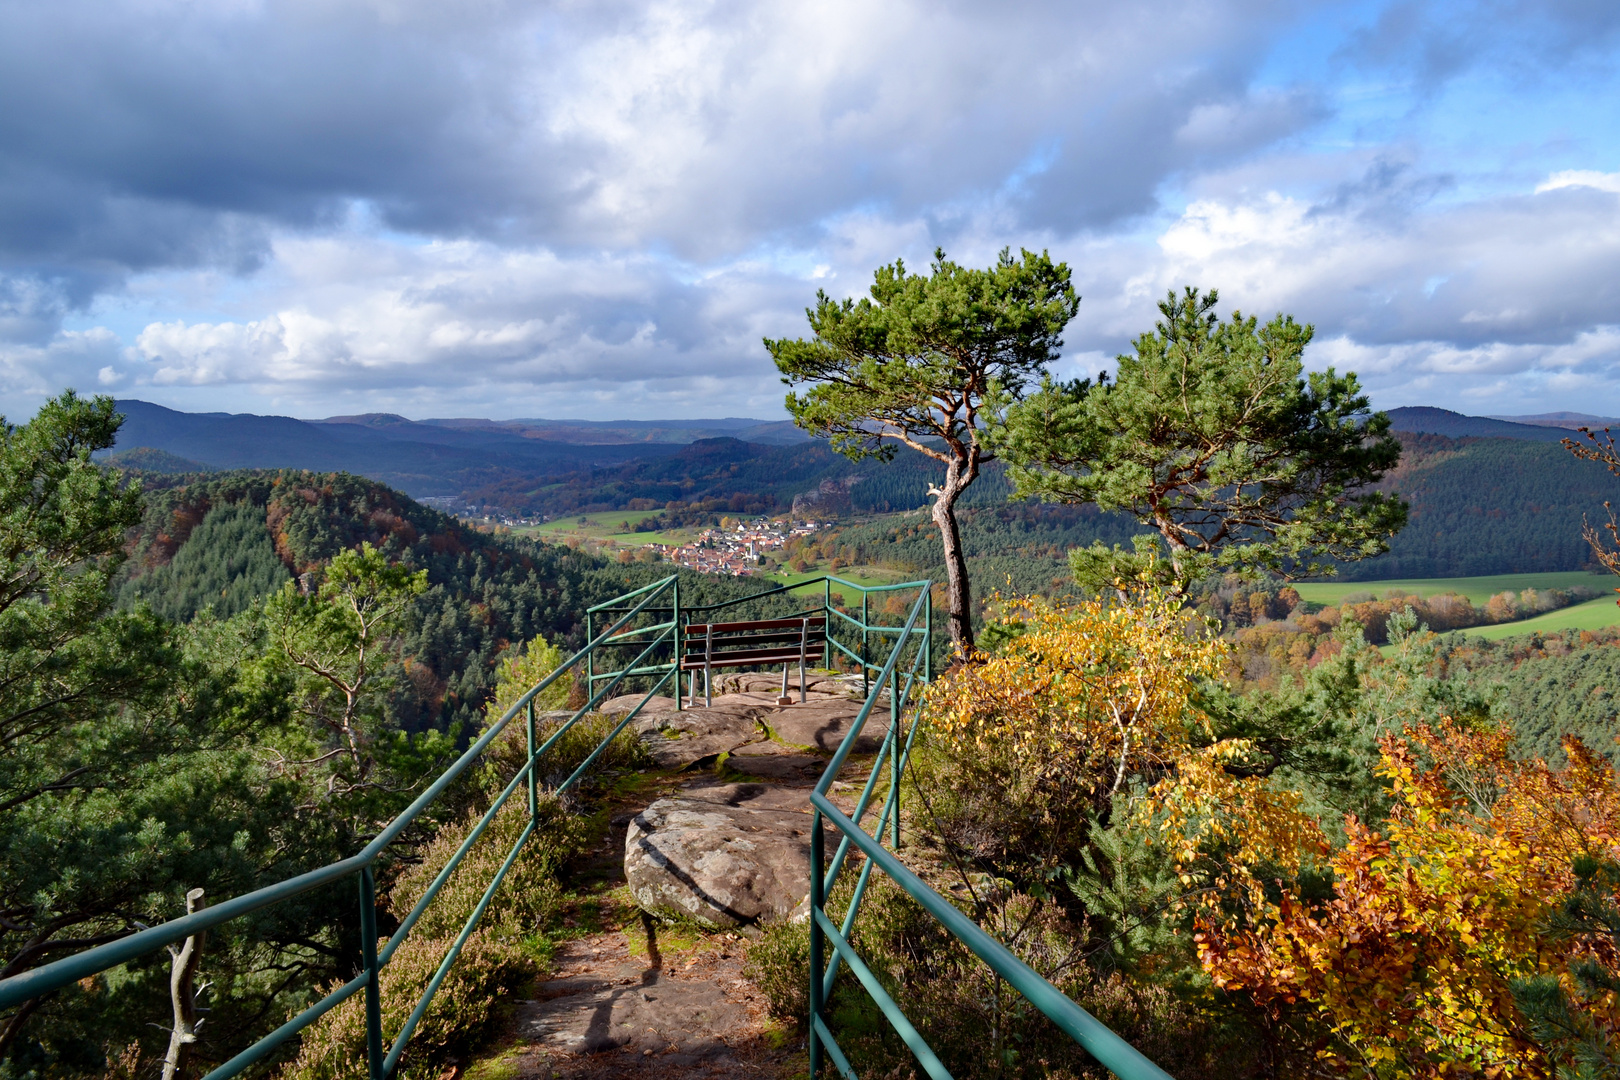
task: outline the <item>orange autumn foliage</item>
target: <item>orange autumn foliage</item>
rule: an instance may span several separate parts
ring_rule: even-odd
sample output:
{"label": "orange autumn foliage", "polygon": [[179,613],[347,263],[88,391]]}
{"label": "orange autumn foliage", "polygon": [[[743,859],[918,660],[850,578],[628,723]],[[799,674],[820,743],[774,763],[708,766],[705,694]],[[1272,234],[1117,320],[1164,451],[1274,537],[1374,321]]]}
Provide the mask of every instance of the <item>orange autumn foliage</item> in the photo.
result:
{"label": "orange autumn foliage", "polygon": [[1511,758],[1507,729],[1467,730],[1448,721],[1381,739],[1381,769],[1397,801],[1383,836],[1351,820],[1347,845],[1333,856],[1333,897],[1312,904],[1287,889],[1246,927],[1206,916],[1196,937],[1202,963],[1219,987],[1246,992],[1272,1013],[1299,1006],[1318,1012],[1337,1038],[1336,1048],[1323,1051],[1323,1063],[1347,1072],[1396,1077],[1552,1077],[1557,1063],[1536,1042],[1512,995],[1513,979],[1557,976],[1601,1033],[1620,1034],[1620,1003],[1611,992],[1583,1001],[1568,975],[1570,962],[1586,955],[1613,966],[1613,942],[1594,935],[1549,935],[1547,923],[1576,883],[1571,864],[1580,856],[1620,862],[1620,786],[1610,766],[1573,739],[1565,741],[1568,765],[1554,769],[1541,760]]}

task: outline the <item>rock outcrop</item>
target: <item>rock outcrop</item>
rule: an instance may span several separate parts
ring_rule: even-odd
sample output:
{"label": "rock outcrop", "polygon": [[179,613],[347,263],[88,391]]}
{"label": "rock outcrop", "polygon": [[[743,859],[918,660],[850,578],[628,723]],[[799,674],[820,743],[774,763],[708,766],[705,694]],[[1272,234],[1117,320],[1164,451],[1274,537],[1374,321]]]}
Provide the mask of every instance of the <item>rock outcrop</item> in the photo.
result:
{"label": "rock outcrop", "polygon": [[631,820],[626,840],[625,870],[632,896],[643,910],[660,917],[690,919],[711,928],[748,928],[773,920],[804,917],[809,889],[809,817],[806,790],[755,784],[721,784],[689,788],[677,797],[659,799]]}

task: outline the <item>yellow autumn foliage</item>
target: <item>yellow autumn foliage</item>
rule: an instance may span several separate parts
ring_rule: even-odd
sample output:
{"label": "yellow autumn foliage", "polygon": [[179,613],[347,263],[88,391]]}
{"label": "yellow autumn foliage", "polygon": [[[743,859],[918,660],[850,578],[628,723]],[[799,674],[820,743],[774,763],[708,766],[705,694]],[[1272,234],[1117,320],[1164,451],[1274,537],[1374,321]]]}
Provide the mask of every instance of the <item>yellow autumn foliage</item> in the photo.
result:
{"label": "yellow autumn foliage", "polygon": [[[1172,594],[1140,588],[1123,599],[1056,601],[1032,598],[1011,602],[1017,634],[999,651],[953,671],[931,688],[927,698],[928,721],[937,743],[958,763],[957,776],[979,774],[978,783],[1001,783],[1004,800],[1052,819],[1049,826],[1082,840],[1091,823],[1117,815],[1116,799],[1129,796],[1128,814],[1121,820],[1172,855],[1184,889],[1177,906],[1205,914],[1250,912],[1264,904],[1264,875],[1297,874],[1326,855],[1325,839],[1295,793],[1269,780],[1275,762],[1247,739],[1223,738],[1198,703],[1200,684],[1220,680],[1228,646]],[[980,816],[997,818],[997,808],[981,798]],[[1059,861],[1075,855],[1047,846]]]}
{"label": "yellow autumn foliage", "polygon": [[1196,680],[1218,676],[1226,647],[1173,598],[1152,590],[1129,601],[1025,599],[1013,602],[1021,632],[998,652],[949,673],[929,689],[927,704],[930,730],[948,751],[958,755],[990,751],[1009,754],[1020,769],[1103,792],[1115,792],[1132,775],[1171,768],[1195,738],[1208,735],[1208,718],[1192,704]]}

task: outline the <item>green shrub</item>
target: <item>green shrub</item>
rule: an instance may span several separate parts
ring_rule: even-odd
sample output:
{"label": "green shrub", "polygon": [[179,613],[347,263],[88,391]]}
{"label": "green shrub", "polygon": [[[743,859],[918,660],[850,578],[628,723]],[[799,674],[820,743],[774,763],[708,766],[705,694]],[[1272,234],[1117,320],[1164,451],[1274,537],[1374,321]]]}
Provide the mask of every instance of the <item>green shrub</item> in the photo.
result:
{"label": "green shrub", "polygon": [[[582,764],[623,718],[589,713],[566,732],[539,762],[540,784],[545,785],[561,784]],[[485,751],[480,777],[487,798],[497,795],[527,760],[526,721],[521,715],[513,719]],[[633,731],[627,729],[618,735],[593,765],[592,775],[610,770],[640,769],[652,763],[645,747]],[[536,741],[542,746],[563,720],[552,717],[537,722]]]}
{"label": "green shrub", "polygon": [[[437,1065],[488,1036],[500,1016],[499,1003],[533,979],[537,970],[531,945],[557,916],[561,899],[558,869],[584,849],[588,837],[584,821],[565,812],[554,798],[541,800],[539,823],[435,997],[409,1044],[405,1061],[424,1067]],[[521,791],[508,800],[427,908],[381,976],[385,1031],[397,1032],[528,822],[527,800]],[[354,996],[306,1029],[299,1055],[282,1071],[283,1080],[335,1080],[365,1076],[363,995]],[[407,915],[464,840],[479,817],[471,815],[457,827],[448,827],[420,850],[421,861],[404,869],[392,883],[385,905],[400,920]]]}
{"label": "green shrub", "polygon": [[[500,1002],[535,975],[534,962],[490,930],[480,930],[468,940],[413,1035],[402,1061],[408,1066],[434,1066],[488,1036],[501,1017]],[[367,1076],[365,1025],[365,996],[362,990],[305,1030],[299,1055],[282,1070],[281,1080],[359,1080]],[[449,940],[411,936],[380,975],[384,1033],[398,1032],[448,950]]]}
{"label": "green shrub", "polygon": [[[481,926],[498,929],[504,939],[516,941],[533,935],[547,926],[557,912],[562,890],[557,877],[562,866],[583,851],[588,840],[584,821],[565,812],[554,798],[542,797],[538,825],[486,910]],[[427,908],[410,936],[452,938],[459,932],[527,824],[528,812],[524,792],[515,792]],[[403,920],[469,833],[477,818],[471,818],[458,828],[447,828],[421,851],[422,861],[405,869],[392,884],[386,903],[392,914]]]}
{"label": "green shrub", "polygon": [[809,947],[808,925],[801,923],[776,922],[765,927],[762,936],[750,946],[744,975],[766,996],[772,1016],[804,1026],[808,1013]]}

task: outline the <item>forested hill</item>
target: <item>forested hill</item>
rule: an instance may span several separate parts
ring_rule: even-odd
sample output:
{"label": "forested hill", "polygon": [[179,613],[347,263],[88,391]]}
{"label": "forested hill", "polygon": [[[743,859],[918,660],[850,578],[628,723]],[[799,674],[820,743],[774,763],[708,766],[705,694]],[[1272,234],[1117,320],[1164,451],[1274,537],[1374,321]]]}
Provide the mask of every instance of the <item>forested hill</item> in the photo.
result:
{"label": "forested hill", "polygon": [[1380,486],[1400,493],[1411,505],[1410,524],[1395,537],[1387,556],[1341,568],[1341,577],[1354,580],[1438,577],[1581,569],[1592,560],[1582,534],[1583,515],[1595,522],[1604,518],[1603,501],[1620,495],[1620,484],[1598,465],[1578,460],[1558,443],[1500,438],[1465,438],[1399,433],[1404,451],[1399,466]]}
{"label": "forested hill", "polygon": [[[788,446],[768,446],[726,437],[697,441],[664,458],[631,462],[611,468],[593,468],[558,477],[513,477],[472,490],[467,497],[473,504],[498,506],[515,513],[535,516],[625,509],[651,510],[674,503],[703,505],[716,512],[771,513],[790,510],[796,496],[816,490],[825,481],[858,480],[847,490],[853,510],[876,513],[903,511],[927,505],[929,484],[940,481],[944,467],[918,452],[900,446],[892,462],[873,459],[855,462],[831,450],[825,440]],[[998,468],[988,472],[971,491],[972,501],[1003,500],[1008,490]]]}
{"label": "forested hill", "polygon": [[[229,472],[198,478],[146,477],[145,518],[132,537],[119,602],[126,606],[143,601],[168,618],[186,622],[206,607],[222,618],[236,614],[296,575],[313,573],[337,553],[368,541],[397,561],[428,572],[430,590],[419,599],[408,620],[396,692],[389,706],[391,718],[407,731],[474,721],[494,687],[496,666],[504,650],[538,635],[576,647],[583,643],[585,608],[674,570],[669,564],[620,566],[566,547],[477,531],[379,483],[350,475],[285,470]],[[748,580],[714,578],[683,572],[683,602],[704,603],[765,588]]]}

